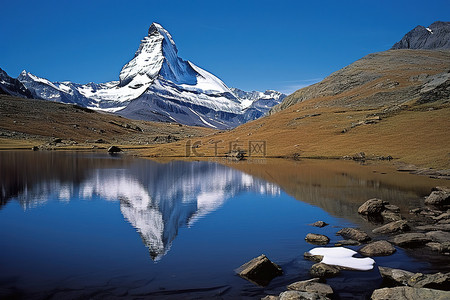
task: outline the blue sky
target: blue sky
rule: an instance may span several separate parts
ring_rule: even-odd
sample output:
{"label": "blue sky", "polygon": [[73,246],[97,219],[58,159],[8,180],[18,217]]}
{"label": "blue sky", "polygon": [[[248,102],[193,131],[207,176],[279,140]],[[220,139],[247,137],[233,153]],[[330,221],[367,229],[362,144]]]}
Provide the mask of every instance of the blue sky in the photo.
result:
{"label": "blue sky", "polygon": [[121,67],[132,58],[152,22],[158,22],[171,33],[178,47],[180,57],[191,61],[219,77],[229,86],[249,90],[276,89],[287,93],[320,80],[335,71],[370,53],[387,50],[407,32],[417,25],[427,26],[436,21],[450,21],[450,1],[378,1],[247,1],[243,0],[237,1],[113,1],[3,1],[0,6],[2,11],[0,38],[0,67],[15,78],[23,69],[52,81],[68,80],[81,83],[117,80]]}

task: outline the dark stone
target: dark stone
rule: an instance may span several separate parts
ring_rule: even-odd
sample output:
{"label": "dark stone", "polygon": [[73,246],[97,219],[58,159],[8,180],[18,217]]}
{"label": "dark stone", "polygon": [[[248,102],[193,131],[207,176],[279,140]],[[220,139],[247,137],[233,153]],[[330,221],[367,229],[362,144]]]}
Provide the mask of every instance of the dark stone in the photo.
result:
{"label": "dark stone", "polygon": [[305,239],[308,243],[320,245],[325,245],[329,243],[330,239],[326,236],[325,235],[309,233],[306,237]]}
{"label": "dark stone", "polygon": [[431,238],[427,237],[424,233],[405,233],[396,236],[390,240],[393,244],[403,247],[414,247],[423,245],[431,241]]}
{"label": "dark stone", "polygon": [[417,300],[431,299],[436,300],[443,300],[450,299],[450,292],[423,288],[403,287],[385,288],[375,290],[372,294],[371,299],[374,300],[387,300],[394,299]]}
{"label": "dark stone", "polygon": [[329,224],[323,221],[318,221],[310,225],[317,227],[320,227],[321,228],[326,226],[329,225]]}
{"label": "dark stone", "polygon": [[30,149],[33,151],[37,151],[40,149],[36,146],[34,146]]}
{"label": "dark stone", "polygon": [[398,220],[400,221],[395,221],[374,229],[371,231],[375,234],[387,234],[401,232],[409,231],[410,229],[406,221],[402,220]]}
{"label": "dark stone", "polygon": [[371,238],[364,232],[360,230],[352,228],[343,228],[337,232],[337,234],[342,236],[345,238],[355,240],[359,242],[365,242],[371,240]]}
{"label": "dark stone", "polygon": [[440,206],[445,205],[450,205],[450,192],[446,192],[446,191],[441,190],[439,191],[433,191],[425,200],[425,204],[430,205]]}
{"label": "dark stone", "polygon": [[365,246],[359,250],[360,253],[367,256],[385,256],[392,255],[396,250],[389,242],[385,241],[376,241]]}
{"label": "dark stone", "polygon": [[347,240],[341,240],[336,243],[335,242],[335,246],[356,246],[361,245],[361,243],[357,241],[349,239]]}
{"label": "dark stone", "polygon": [[366,202],[361,205],[358,209],[358,213],[361,214],[365,215],[380,214],[384,209],[384,207],[387,202],[384,201],[379,199],[374,198],[374,199],[367,200]]}
{"label": "dark stone", "polygon": [[322,263],[316,263],[311,267],[310,271],[310,275],[313,277],[325,278],[326,277],[333,277],[338,275],[340,271],[340,268],[336,266],[329,265]]}
{"label": "dark stone", "polygon": [[379,270],[382,277],[385,282],[391,285],[407,285],[407,284],[409,280],[414,274],[414,273],[407,271],[399,269],[395,269],[386,267],[378,267]]}
{"label": "dark stone", "polygon": [[304,254],[304,258],[311,261],[318,262],[322,261],[323,257],[322,255],[313,255],[308,252],[305,252]]}
{"label": "dark stone", "polygon": [[272,279],[283,274],[281,267],[271,261],[263,254],[248,262],[239,267],[236,271],[239,276],[261,286],[265,286],[269,284]]}
{"label": "dark stone", "polygon": [[112,146],[108,148],[107,152],[110,153],[117,153],[122,151],[122,149],[117,146]]}

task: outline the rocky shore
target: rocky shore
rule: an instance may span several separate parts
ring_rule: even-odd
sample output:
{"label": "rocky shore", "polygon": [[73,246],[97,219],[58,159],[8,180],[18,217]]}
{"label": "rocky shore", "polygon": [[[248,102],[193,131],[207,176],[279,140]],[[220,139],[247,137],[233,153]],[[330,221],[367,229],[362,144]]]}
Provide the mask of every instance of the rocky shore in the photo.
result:
{"label": "rocky shore", "polygon": [[[421,251],[430,259],[434,256],[438,256],[444,261],[450,262],[450,188],[444,187],[435,187],[425,201],[425,205],[410,210],[408,215],[402,215],[398,207],[380,199],[369,199],[360,206],[357,213],[369,222],[380,225],[369,233],[363,231],[357,228],[343,228],[335,233],[345,238],[331,247],[316,248],[304,253],[304,258],[315,262],[309,272],[311,279],[292,283],[287,286],[285,291],[277,295],[268,295],[261,299],[331,299],[335,297],[332,286],[325,283],[327,278],[339,276],[341,270],[365,270],[358,267],[358,260],[370,259],[369,256],[388,256],[393,254],[399,249],[407,251]],[[394,299],[450,299],[450,273],[440,273],[429,274],[415,273],[405,270],[390,268],[386,266],[377,266],[382,280],[381,286],[372,292],[371,300]],[[281,268],[263,255],[243,265],[236,271],[240,276],[262,286],[266,285],[275,277],[283,274]],[[329,244],[330,238],[325,235],[316,233],[308,233],[304,239],[311,244],[324,246]],[[320,228],[329,225],[322,221],[318,221],[310,225]],[[324,259],[328,252],[340,252],[330,259]],[[357,252],[341,246],[360,246]],[[343,252],[350,252],[347,256],[339,257]],[[352,257],[358,253],[361,258]],[[371,268],[370,264],[365,268]]]}

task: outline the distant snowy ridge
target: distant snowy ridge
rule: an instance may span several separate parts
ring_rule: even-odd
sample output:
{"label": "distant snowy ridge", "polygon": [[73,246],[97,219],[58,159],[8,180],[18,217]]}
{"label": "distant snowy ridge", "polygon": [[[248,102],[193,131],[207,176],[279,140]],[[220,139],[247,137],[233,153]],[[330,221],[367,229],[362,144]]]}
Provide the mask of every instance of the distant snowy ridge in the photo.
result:
{"label": "distant snowy ridge", "polygon": [[153,23],[148,30],[148,36],[144,37],[134,56],[122,69],[119,76],[120,80],[99,84],[94,83],[80,84],[69,82],[53,82],[24,71],[19,75],[18,80],[33,93],[34,97],[53,101],[76,104],[93,109],[108,111],[130,118],[153,121],[174,122],[189,125],[203,126],[223,129],[231,128],[262,116],[273,106],[281,102],[286,95],[275,91],[257,92],[245,92],[241,90],[230,88],[217,77],[190,62],[178,57],[178,50],[170,33],[157,23]]}

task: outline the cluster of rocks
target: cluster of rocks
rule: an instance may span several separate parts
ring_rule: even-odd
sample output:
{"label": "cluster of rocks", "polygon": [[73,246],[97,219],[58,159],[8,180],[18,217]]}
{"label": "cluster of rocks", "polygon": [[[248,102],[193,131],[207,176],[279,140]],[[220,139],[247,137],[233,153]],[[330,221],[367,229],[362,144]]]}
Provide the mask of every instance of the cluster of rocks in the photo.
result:
{"label": "cluster of rocks", "polygon": [[[450,198],[450,188],[436,187],[426,199],[425,203],[433,206],[410,210],[411,215],[416,218],[407,221],[401,214],[398,207],[380,199],[369,199],[358,208],[358,213],[368,221],[384,222],[384,224],[372,230],[372,238],[368,233],[356,228],[343,228],[336,233],[346,239],[337,242],[334,246],[353,245],[362,245],[358,252],[363,256],[386,256],[394,254],[396,250],[395,246],[404,248],[419,247],[424,247],[444,255],[450,255],[450,210],[447,210]],[[378,267],[383,280],[383,285],[388,287],[378,289],[373,292],[371,299],[375,300],[388,299],[450,299],[450,273],[440,273],[432,274],[412,273],[404,270]],[[287,286],[287,290],[277,295],[269,295],[261,299],[329,299],[333,293],[333,289],[325,283],[326,278],[337,276],[342,269],[350,270],[345,267],[326,264],[322,262],[323,256],[305,252],[303,258],[316,262],[311,266],[309,273],[312,279],[293,283]],[[275,277],[283,274],[282,269],[263,255],[243,265],[237,271],[240,276],[260,285],[265,286]],[[316,245],[326,245],[330,243],[330,238],[325,235],[316,233],[308,233],[305,238],[307,242]],[[318,221],[310,225],[321,228],[329,225],[322,221]]]}
{"label": "cluster of rocks", "polygon": [[357,161],[364,162],[367,160],[392,160],[393,158],[391,155],[383,156],[372,155],[368,156],[363,152],[359,152],[350,156],[348,155],[342,157],[343,159],[348,160],[352,160]]}

